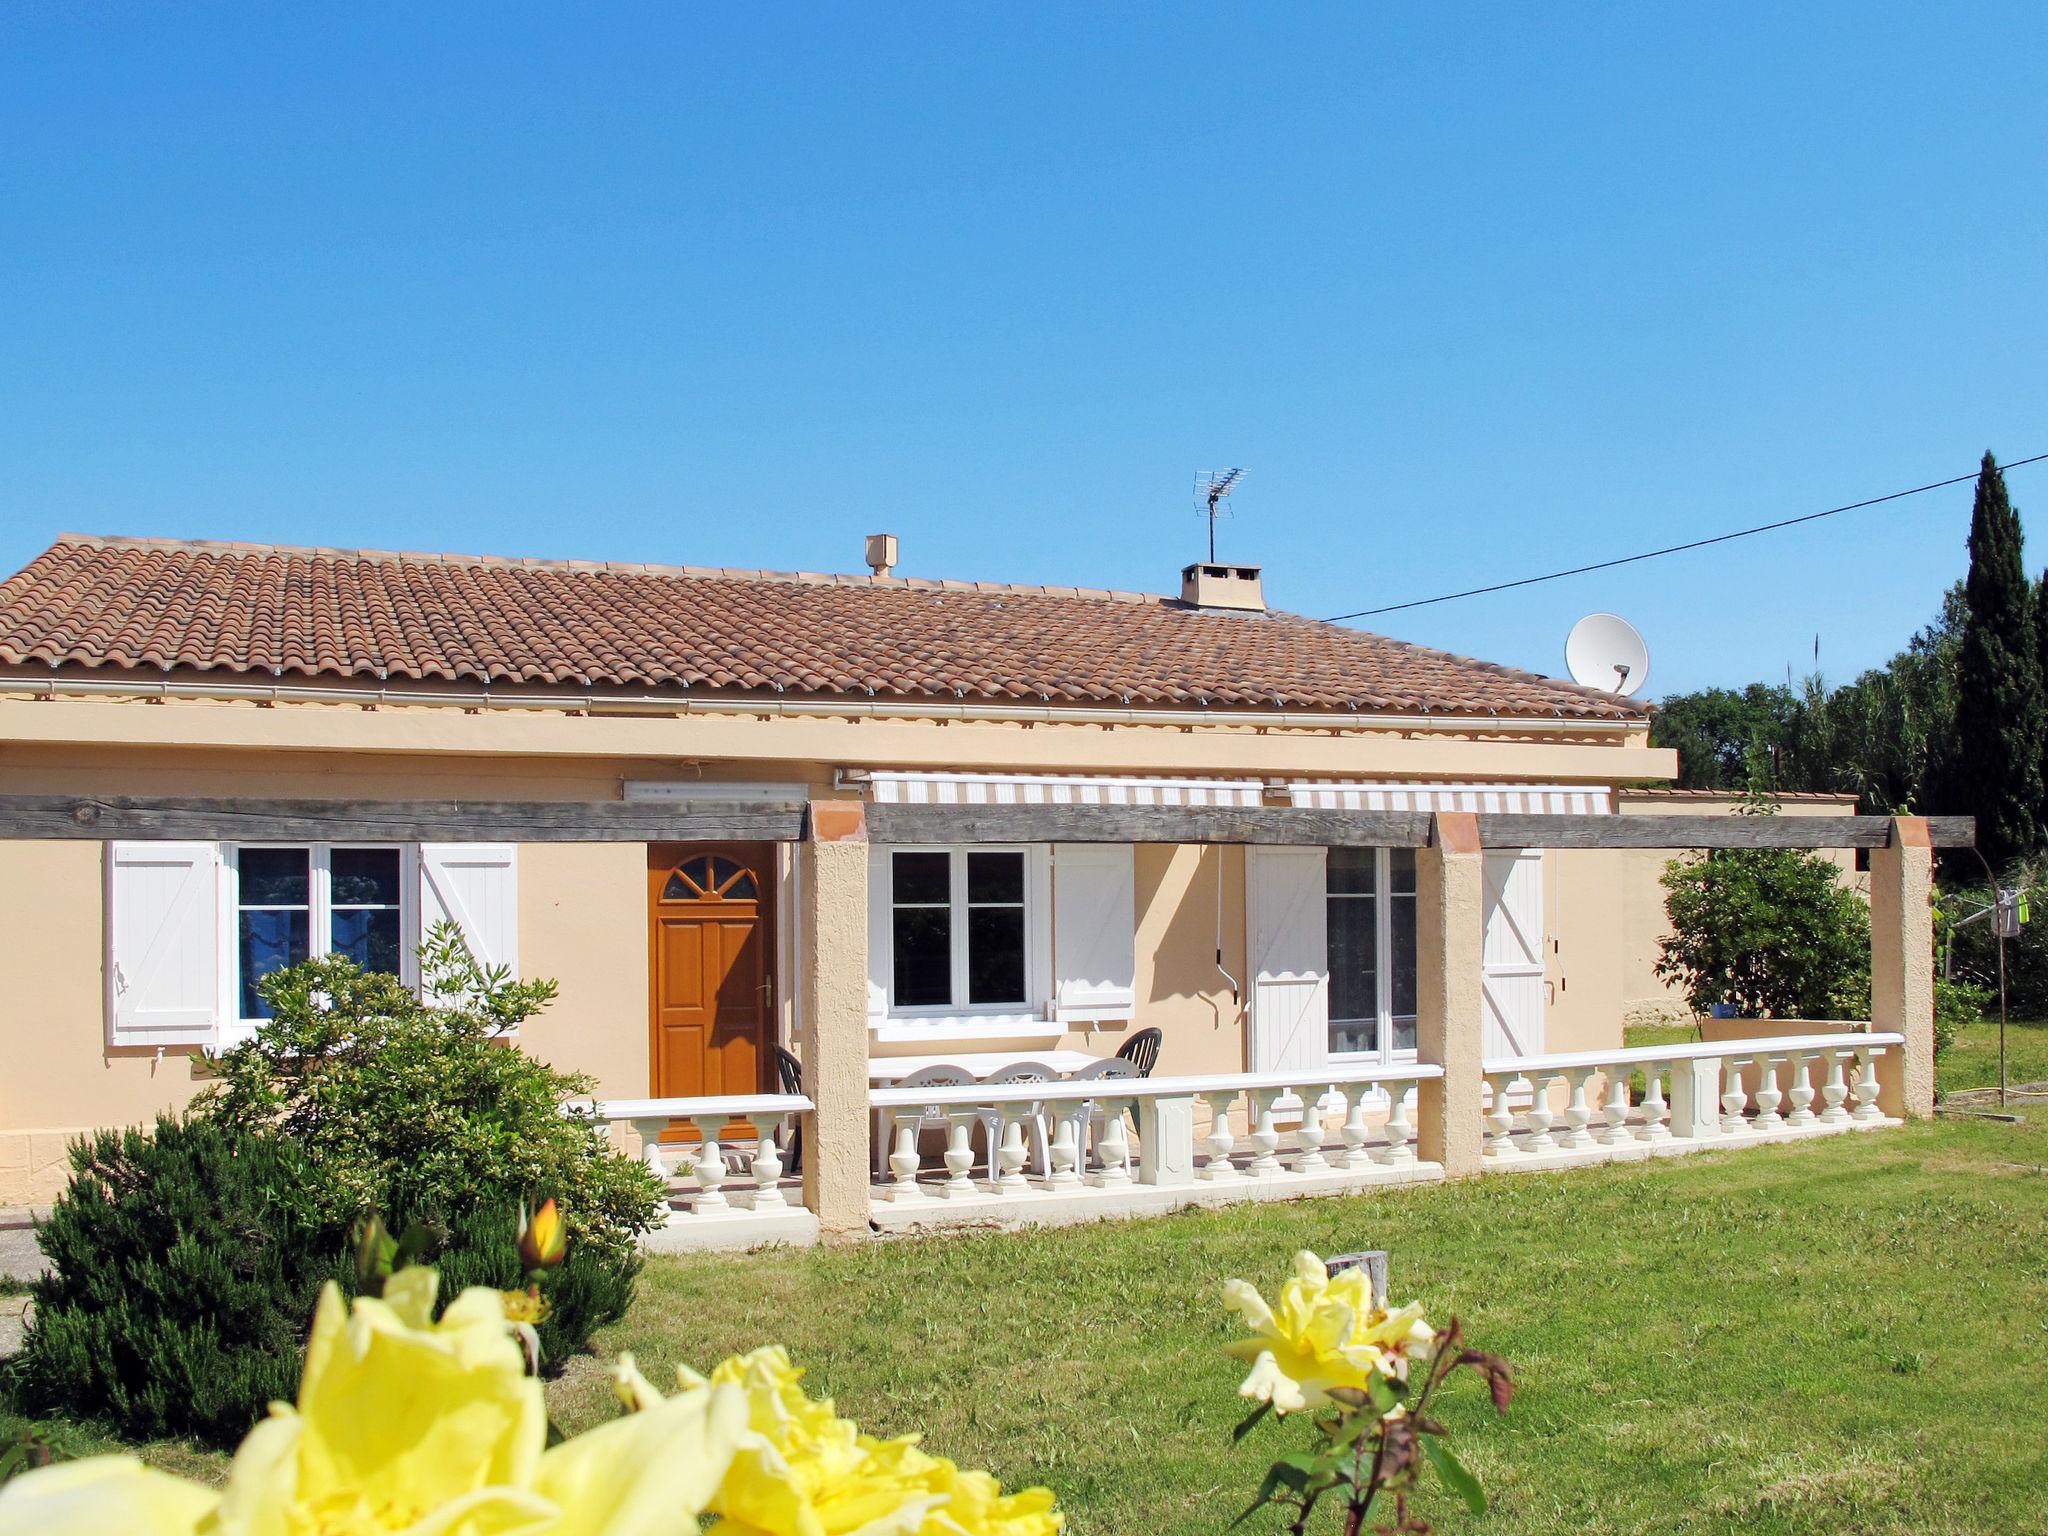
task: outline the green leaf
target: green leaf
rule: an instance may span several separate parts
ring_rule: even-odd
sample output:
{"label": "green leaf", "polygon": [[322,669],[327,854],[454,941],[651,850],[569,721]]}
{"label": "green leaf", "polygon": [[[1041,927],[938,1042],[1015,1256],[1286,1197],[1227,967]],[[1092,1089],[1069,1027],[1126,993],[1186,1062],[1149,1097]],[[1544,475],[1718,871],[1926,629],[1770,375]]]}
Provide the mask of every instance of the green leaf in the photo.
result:
{"label": "green leaf", "polygon": [[1473,1514],[1483,1514],[1487,1507],[1486,1497],[1478,1481],[1463,1465],[1445,1443],[1438,1438],[1426,1436],[1421,1441],[1424,1451],[1445,1487],[1459,1496]]}

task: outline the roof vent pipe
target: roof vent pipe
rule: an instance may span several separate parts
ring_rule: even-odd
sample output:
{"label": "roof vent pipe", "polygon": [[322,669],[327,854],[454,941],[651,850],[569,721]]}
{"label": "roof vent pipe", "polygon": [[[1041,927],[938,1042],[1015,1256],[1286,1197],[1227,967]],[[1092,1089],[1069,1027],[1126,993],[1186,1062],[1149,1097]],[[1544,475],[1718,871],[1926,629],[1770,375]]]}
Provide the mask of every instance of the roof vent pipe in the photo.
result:
{"label": "roof vent pipe", "polygon": [[894,534],[878,533],[867,536],[865,547],[865,559],[874,577],[888,577],[898,560],[898,540]]}

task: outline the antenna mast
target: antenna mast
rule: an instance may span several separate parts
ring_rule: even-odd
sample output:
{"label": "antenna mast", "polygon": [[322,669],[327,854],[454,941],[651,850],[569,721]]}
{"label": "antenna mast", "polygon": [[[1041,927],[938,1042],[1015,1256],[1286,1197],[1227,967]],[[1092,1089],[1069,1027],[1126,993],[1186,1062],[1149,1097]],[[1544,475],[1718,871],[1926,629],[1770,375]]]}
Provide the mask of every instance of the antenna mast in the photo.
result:
{"label": "antenna mast", "polygon": [[1198,472],[1195,483],[1195,490],[1198,503],[1205,511],[1208,521],[1209,552],[1208,558],[1211,565],[1216,561],[1215,526],[1217,518],[1230,516],[1229,510],[1225,503],[1246,472],[1242,467],[1235,467],[1219,470]]}

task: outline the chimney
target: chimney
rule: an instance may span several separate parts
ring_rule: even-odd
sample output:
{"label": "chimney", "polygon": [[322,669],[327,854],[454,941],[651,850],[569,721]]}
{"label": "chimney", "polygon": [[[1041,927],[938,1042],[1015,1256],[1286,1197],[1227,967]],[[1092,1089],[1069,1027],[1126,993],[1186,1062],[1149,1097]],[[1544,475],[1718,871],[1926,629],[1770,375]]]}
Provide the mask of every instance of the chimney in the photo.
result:
{"label": "chimney", "polygon": [[885,533],[867,535],[865,547],[865,559],[874,577],[888,577],[898,560],[898,541],[896,535]]}
{"label": "chimney", "polygon": [[1196,563],[1184,567],[1182,573],[1182,602],[1197,608],[1261,613],[1266,611],[1262,590],[1261,568],[1257,566],[1209,563]]}

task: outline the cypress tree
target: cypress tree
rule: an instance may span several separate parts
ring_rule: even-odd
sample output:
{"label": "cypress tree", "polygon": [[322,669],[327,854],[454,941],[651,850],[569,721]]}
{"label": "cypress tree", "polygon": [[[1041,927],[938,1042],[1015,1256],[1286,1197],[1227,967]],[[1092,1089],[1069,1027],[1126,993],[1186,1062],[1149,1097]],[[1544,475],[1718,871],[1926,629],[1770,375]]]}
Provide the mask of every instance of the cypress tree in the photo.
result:
{"label": "cypress tree", "polygon": [[1967,612],[1958,665],[1957,755],[1953,783],[1962,809],[1977,817],[1979,845],[1995,866],[2037,849],[2041,836],[2044,717],[2042,664],[2035,627],[2035,594],[2023,571],[2021,525],[1993,455],[1986,451],[1976,489],[1969,540],[1970,566],[1966,584]]}

